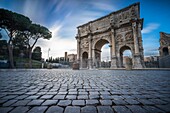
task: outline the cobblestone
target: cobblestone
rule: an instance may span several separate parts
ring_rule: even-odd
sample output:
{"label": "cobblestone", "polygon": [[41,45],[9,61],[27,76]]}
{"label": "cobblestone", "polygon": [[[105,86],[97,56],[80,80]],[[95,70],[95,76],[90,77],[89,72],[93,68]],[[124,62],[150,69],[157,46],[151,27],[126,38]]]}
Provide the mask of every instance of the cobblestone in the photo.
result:
{"label": "cobblestone", "polygon": [[41,105],[44,101],[45,100],[33,100],[26,105],[34,106],[37,105]]}
{"label": "cobblestone", "polygon": [[67,106],[64,113],[80,113],[80,107],[74,106]]}
{"label": "cobblestone", "polygon": [[127,102],[122,99],[118,99],[116,100],[112,100],[114,104],[119,105],[124,105],[129,104]]}
{"label": "cobblestone", "polygon": [[114,113],[113,109],[109,106],[98,106],[97,109],[98,109],[98,113]]}
{"label": "cobblestone", "polygon": [[58,104],[60,106],[66,106],[71,105],[71,100],[60,100]]}
{"label": "cobblestone", "polygon": [[90,94],[89,97],[89,99],[99,99],[101,97],[97,94]]}
{"label": "cobblestone", "polygon": [[29,102],[31,101],[29,100],[20,100],[15,103],[11,105],[13,106],[24,106]]}
{"label": "cobblestone", "polygon": [[140,106],[138,105],[127,105],[128,108],[134,113],[146,113],[147,111]]}
{"label": "cobblestone", "polygon": [[52,98],[54,99],[65,99],[65,95],[57,95]]}
{"label": "cobblestone", "polygon": [[110,100],[100,100],[101,105],[112,105],[112,101]]}
{"label": "cobblestone", "polygon": [[95,105],[99,104],[99,101],[97,100],[86,100],[86,105]]}
{"label": "cobblestone", "polygon": [[80,95],[79,94],[78,99],[88,99],[88,95]]}
{"label": "cobblestone", "polygon": [[43,99],[49,99],[53,97],[53,95],[44,95],[40,98]]}
{"label": "cobblestone", "polygon": [[92,106],[86,106],[81,108],[81,113],[97,113],[97,111],[96,107]]}
{"label": "cobblestone", "polygon": [[33,107],[30,111],[29,109],[28,113],[42,113],[48,108],[44,106],[40,106],[38,107]]}
{"label": "cobblestone", "polygon": [[68,95],[67,94],[66,99],[76,99],[78,97],[75,95]]}
{"label": "cobblestone", "polygon": [[19,107],[21,106],[15,108],[9,113],[24,113],[28,111],[29,109],[29,107]]}
{"label": "cobblestone", "polygon": [[47,113],[63,113],[64,109],[62,107],[56,106],[51,106],[51,108],[50,106],[46,112]]}
{"label": "cobblestone", "polygon": [[81,70],[77,71],[66,69],[46,70],[48,69],[34,70],[14,70],[0,71],[0,113],[20,113],[24,112],[29,113],[34,112],[57,113],[122,113],[137,113],[158,113],[156,112],[166,113],[170,112],[170,78],[169,71],[153,70],[135,70],[131,71],[119,70]]}
{"label": "cobblestone", "polygon": [[131,99],[125,99],[126,102],[132,105],[136,104],[140,104],[139,103],[137,100]]}
{"label": "cobblestone", "polygon": [[12,107],[0,107],[0,113],[6,113],[13,109]]}
{"label": "cobblestone", "polygon": [[123,106],[113,106],[115,112],[116,111],[118,113],[131,113],[131,112],[127,107]]}
{"label": "cobblestone", "polygon": [[41,105],[56,105],[58,101],[59,100],[47,100]]}
{"label": "cobblestone", "polygon": [[73,100],[72,103],[73,106],[84,106],[85,105],[85,101],[83,100]]}
{"label": "cobblestone", "polygon": [[148,113],[165,113],[163,111],[159,109],[154,106],[143,106],[144,109],[146,109]]}
{"label": "cobblestone", "polygon": [[17,101],[18,100],[10,100],[6,102],[2,105],[5,106],[9,106]]}

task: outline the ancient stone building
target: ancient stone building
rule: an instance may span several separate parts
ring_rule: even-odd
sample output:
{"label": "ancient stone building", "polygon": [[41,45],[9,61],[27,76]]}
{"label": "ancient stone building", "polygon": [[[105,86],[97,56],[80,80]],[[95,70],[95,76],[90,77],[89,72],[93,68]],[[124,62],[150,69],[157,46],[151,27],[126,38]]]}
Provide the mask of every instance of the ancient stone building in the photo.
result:
{"label": "ancient stone building", "polygon": [[170,34],[162,32],[160,32],[160,44],[159,51],[160,55],[159,64],[161,68],[170,68]]}
{"label": "ancient stone building", "polygon": [[165,56],[170,55],[170,34],[164,33],[165,32],[160,32],[160,46],[159,50],[160,54],[161,57]]}
{"label": "ancient stone building", "polygon": [[68,61],[71,68],[73,64],[77,59],[77,54],[68,54],[67,58],[68,56]]}
{"label": "ancient stone building", "polygon": [[143,68],[144,66],[144,62],[143,49],[141,32],[143,25],[143,19],[140,19],[140,5],[138,2],[127,7],[117,11],[93,21],[91,21],[83,25],[77,27],[78,31],[76,38],[77,40],[77,59],[80,64],[80,68],[99,68],[101,65],[101,49],[103,45],[109,43],[111,60],[111,68],[122,68],[123,64],[123,52],[126,50],[130,50],[132,54],[133,68]]}

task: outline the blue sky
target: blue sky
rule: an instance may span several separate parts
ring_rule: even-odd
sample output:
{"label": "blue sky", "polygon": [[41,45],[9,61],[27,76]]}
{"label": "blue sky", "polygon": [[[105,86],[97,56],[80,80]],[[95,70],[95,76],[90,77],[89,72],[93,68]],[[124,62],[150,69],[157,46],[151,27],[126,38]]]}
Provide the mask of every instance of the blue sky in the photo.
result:
{"label": "blue sky", "polygon": [[[55,57],[64,56],[64,52],[66,51],[69,53],[76,53],[76,42],[75,38],[77,31],[76,27],[80,25],[106,15],[110,13],[130,5],[137,2],[140,2],[140,14],[141,18],[144,18],[144,23],[142,33],[144,52],[145,56],[152,55],[158,55],[159,41],[159,32],[162,31],[170,33],[170,12],[169,14],[170,8],[170,0],[0,0],[0,8],[4,8],[19,13],[23,14],[29,17],[33,22],[38,23],[47,27],[52,31],[53,35],[52,40],[39,40],[36,46],[42,46],[43,57],[47,59],[47,52],[50,47],[50,55]],[[103,54],[108,55],[107,48],[106,46],[103,50]]]}

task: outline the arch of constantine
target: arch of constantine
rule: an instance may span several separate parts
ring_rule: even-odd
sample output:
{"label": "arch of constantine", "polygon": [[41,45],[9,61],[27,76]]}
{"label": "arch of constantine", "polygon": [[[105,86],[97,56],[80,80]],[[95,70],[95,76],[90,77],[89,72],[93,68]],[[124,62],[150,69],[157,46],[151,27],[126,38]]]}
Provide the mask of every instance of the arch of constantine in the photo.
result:
{"label": "arch of constantine", "polygon": [[160,41],[159,39],[160,43],[159,51],[160,55],[159,62],[159,66],[162,68],[170,68],[170,34],[164,32],[160,32]]}
{"label": "arch of constantine", "polygon": [[80,68],[99,68],[101,65],[101,50],[102,46],[108,43],[109,43],[110,50],[111,64],[111,68],[122,68],[123,66],[123,52],[126,50],[130,50],[132,54],[132,58],[133,68],[143,68],[144,66],[144,60],[143,49],[141,32],[143,25],[143,19],[140,19],[140,5],[138,2],[127,7],[117,11],[93,21],[91,21],[83,25],[77,27],[78,31],[76,38],[77,40],[77,59],[80,65]]}

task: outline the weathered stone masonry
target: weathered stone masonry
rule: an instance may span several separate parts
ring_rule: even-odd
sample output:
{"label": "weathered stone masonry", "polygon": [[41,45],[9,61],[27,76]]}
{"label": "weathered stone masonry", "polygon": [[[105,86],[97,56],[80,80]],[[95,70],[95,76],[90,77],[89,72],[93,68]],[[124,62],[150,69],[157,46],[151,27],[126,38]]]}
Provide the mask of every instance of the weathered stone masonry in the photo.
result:
{"label": "weathered stone masonry", "polygon": [[111,67],[112,68],[121,68],[123,65],[123,52],[126,50],[130,50],[132,54],[133,68],[143,68],[144,66],[144,59],[143,52],[142,37],[141,32],[143,25],[143,19],[140,19],[140,5],[138,2],[127,7],[117,11],[93,21],[91,21],[83,25],[76,27],[78,28],[78,32],[76,37],[77,41],[77,57],[78,61],[80,64],[80,68],[99,68],[101,65],[101,49],[104,44],[109,43],[110,45]]}
{"label": "weathered stone masonry", "polygon": [[159,52],[160,53],[159,64],[160,68],[170,68],[170,34],[164,32],[160,32],[160,41],[159,39],[160,43]]}

